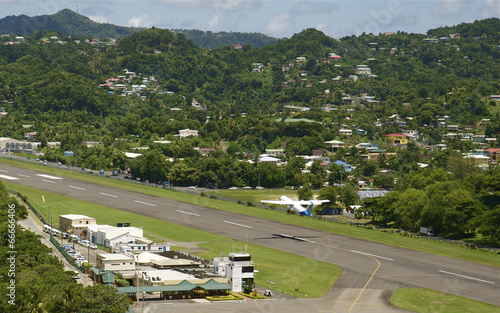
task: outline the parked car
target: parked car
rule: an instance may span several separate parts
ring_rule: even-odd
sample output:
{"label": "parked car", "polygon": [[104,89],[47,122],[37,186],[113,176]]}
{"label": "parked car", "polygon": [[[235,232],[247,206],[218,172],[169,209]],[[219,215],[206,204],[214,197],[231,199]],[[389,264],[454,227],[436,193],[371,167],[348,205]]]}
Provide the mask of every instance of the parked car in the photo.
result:
{"label": "parked car", "polygon": [[229,190],[238,190],[238,187],[230,187]]}
{"label": "parked car", "polygon": [[98,248],[96,244],[95,243],[91,243],[90,246],[91,249],[97,249]]}

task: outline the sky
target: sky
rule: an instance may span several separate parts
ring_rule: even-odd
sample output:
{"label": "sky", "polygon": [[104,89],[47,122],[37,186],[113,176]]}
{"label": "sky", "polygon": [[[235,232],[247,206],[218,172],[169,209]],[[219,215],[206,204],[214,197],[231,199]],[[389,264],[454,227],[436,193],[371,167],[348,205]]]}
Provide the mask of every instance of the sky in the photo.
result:
{"label": "sky", "polygon": [[124,26],[145,27],[156,27],[170,29],[196,29],[210,31],[256,32],[279,38],[289,37],[308,28],[315,28],[334,38],[360,34],[364,32],[375,34],[402,31],[409,33],[422,33],[434,28],[459,24],[494,17],[500,17],[500,0],[435,0],[429,1],[409,0],[358,0],[346,1],[324,0],[315,1],[301,0],[176,0],[121,0],[117,1],[99,0],[0,0],[0,18],[10,15],[18,15],[23,14],[29,16],[52,14],[66,8],[88,17],[97,22]]}

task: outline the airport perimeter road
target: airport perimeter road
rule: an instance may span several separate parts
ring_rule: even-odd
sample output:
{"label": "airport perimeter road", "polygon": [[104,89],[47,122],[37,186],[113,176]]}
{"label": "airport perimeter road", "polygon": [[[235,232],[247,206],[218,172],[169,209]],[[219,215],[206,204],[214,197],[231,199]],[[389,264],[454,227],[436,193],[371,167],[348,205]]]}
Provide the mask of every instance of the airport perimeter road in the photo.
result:
{"label": "airport perimeter road", "polygon": [[[497,268],[396,247],[286,224],[176,201],[56,176],[6,165],[0,163],[0,179],[27,186],[60,194],[130,212],[206,231],[212,233],[260,245],[338,265],[345,271],[327,298],[334,300],[339,299],[346,290],[359,290],[359,303],[364,301],[364,297],[370,294],[369,290],[384,290],[392,291],[404,287],[415,287],[428,288],[500,306],[500,270]],[[306,271],[315,270],[306,262],[296,265]]]}

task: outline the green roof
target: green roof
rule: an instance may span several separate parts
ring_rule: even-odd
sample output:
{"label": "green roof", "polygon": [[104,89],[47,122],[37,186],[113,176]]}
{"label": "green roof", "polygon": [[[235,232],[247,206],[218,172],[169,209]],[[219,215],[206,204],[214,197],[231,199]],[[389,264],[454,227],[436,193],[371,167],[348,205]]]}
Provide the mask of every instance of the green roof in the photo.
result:
{"label": "green roof", "polygon": [[[172,285],[150,286],[139,286],[139,292],[161,292],[184,291],[189,291],[194,289],[198,287],[202,288],[206,290],[229,290],[230,288],[229,283],[220,283],[212,279],[202,284],[194,284],[186,280],[183,281],[177,285]],[[133,286],[129,287],[118,287],[118,294],[133,293],[137,293],[137,286]]]}
{"label": "green roof", "polygon": [[100,276],[98,275],[102,276],[102,283],[105,284],[111,284],[115,283],[115,279],[114,274],[110,271],[103,271],[96,267],[92,267],[90,268],[96,275]]}

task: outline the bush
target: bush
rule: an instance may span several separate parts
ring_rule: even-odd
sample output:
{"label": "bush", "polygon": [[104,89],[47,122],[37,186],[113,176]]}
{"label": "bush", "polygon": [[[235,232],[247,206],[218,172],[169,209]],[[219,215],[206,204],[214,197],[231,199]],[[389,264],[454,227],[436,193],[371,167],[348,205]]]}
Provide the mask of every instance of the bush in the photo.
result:
{"label": "bush", "polygon": [[217,199],[217,196],[216,195],[212,195],[211,194],[210,199]]}

